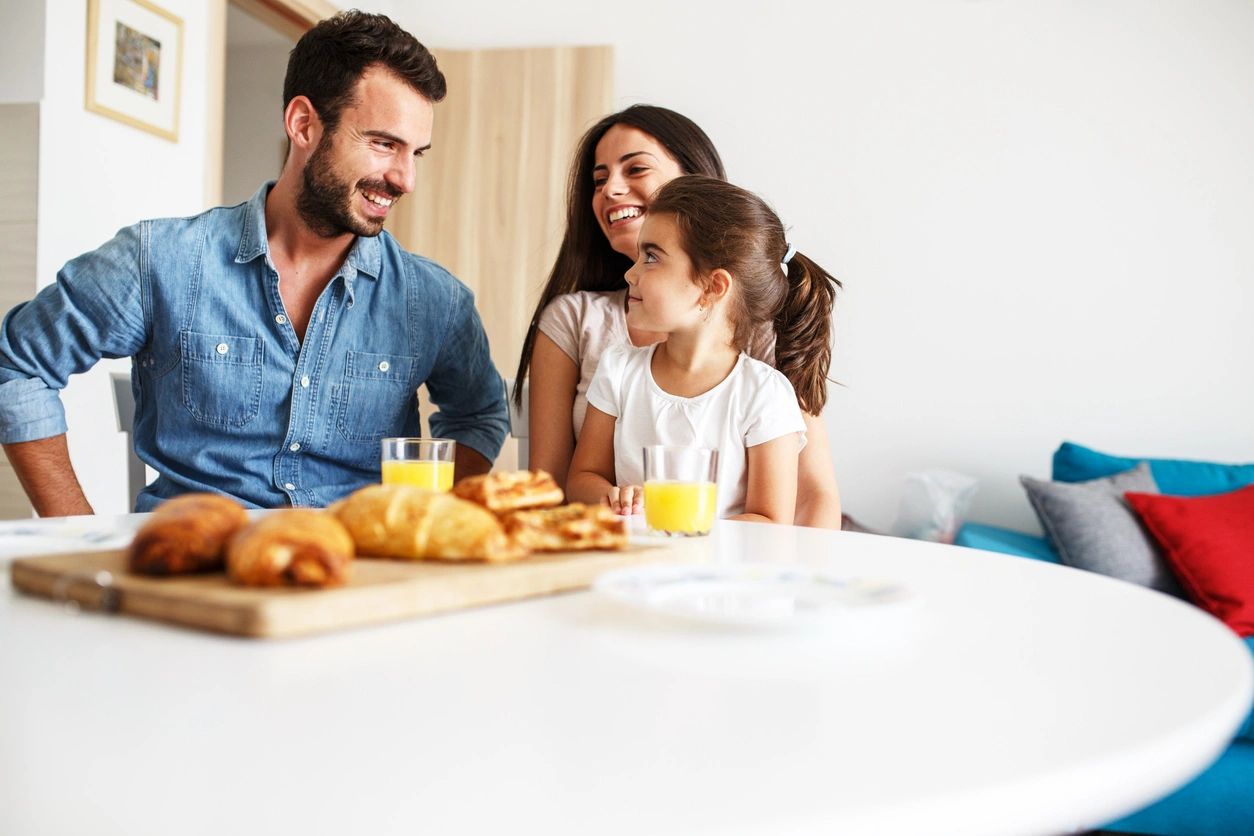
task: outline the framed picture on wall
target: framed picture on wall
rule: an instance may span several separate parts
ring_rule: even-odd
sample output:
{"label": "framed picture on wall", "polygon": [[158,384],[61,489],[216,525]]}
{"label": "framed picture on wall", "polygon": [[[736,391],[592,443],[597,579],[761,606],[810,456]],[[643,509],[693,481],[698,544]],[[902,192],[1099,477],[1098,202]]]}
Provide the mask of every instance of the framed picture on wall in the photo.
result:
{"label": "framed picture on wall", "polygon": [[86,66],[86,108],[172,141],[178,141],[183,33],[183,20],[148,0],[89,0]]}

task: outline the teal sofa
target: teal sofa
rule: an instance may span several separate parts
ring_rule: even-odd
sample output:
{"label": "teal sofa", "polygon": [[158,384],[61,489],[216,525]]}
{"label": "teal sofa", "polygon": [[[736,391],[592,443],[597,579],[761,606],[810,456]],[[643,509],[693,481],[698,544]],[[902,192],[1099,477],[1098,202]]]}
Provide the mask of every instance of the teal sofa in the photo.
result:
{"label": "teal sofa", "polygon": [[[1228,749],[1210,769],[1176,792],[1142,810],[1106,826],[1104,830],[1160,836],[1234,836],[1254,833],[1254,713],[1247,716]],[[1223,493],[1254,483],[1254,465],[1113,456],[1065,441],[1053,455],[1052,474],[1053,481],[1082,482],[1130,470],[1143,461],[1148,462],[1156,484],[1164,495],[1193,496]],[[1061,563],[1058,552],[1046,538],[1007,529],[970,522],[959,531],[954,544],[1046,562]],[[1247,649],[1254,655],[1254,636],[1244,638]]]}

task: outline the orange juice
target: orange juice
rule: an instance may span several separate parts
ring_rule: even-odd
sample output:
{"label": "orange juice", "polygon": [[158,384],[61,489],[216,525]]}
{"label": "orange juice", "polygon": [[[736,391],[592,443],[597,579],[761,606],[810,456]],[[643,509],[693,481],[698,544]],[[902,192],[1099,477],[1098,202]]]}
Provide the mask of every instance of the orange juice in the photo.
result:
{"label": "orange juice", "polygon": [[716,516],[717,495],[715,482],[652,481],[644,483],[644,506],[646,521],[649,528],[658,531],[697,534],[708,533]]}
{"label": "orange juice", "polygon": [[454,463],[446,461],[388,460],[382,462],[382,483],[387,484],[397,484],[410,485],[431,490],[447,491],[452,488],[454,476]]}

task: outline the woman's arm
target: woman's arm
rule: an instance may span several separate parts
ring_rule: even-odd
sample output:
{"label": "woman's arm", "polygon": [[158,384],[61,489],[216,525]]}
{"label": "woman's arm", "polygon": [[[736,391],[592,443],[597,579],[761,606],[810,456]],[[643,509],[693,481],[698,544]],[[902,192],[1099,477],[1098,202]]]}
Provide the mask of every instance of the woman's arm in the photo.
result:
{"label": "woman's arm", "polygon": [[794,521],[794,510],[798,480],[798,456],[796,450],[798,443],[796,434],[791,433],[747,449],[747,492],[744,512],[730,519],[790,524]]}
{"label": "woman's arm", "polygon": [[537,332],[532,355],[529,375],[528,418],[529,427],[528,444],[529,466],[532,470],[546,470],[564,489],[575,444],[572,412],[579,375],[578,366],[543,332]]}
{"label": "woman's arm", "polygon": [[607,504],[617,513],[626,515],[639,512],[642,504],[642,489],[638,486],[616,487],[614,459],[614,434],[616,418],[589,405],[580,436],[574,452],[567,481],[567,500],[592,504]]}
{"label": "woman's arm", "polygon": [[794,521],[796,525],[837,530],[841,528],[841,507],[838,487],[831,458],[827,431],[821,416],[815,416],[803,411],[802,415],[806,426],[807,442],[799,457]]}

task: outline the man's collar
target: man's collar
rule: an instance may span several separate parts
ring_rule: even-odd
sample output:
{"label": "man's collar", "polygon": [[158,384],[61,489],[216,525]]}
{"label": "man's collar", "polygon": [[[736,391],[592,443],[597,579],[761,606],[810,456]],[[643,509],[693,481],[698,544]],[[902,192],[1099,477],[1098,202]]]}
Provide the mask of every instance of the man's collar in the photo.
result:
{"label": "man's collar", "polygon": [[[248,202],[245,208],[240,241],[235,261],[239,263],[245,263],[269,252],[269,248],[265,220],[265,202],[274,181],[269,181],[261,186]],[[378,236],[370,237],[357,236],[344,264],[352,269],[351,273],[360,273],[377,279],[381,270],[382,246]]]}

